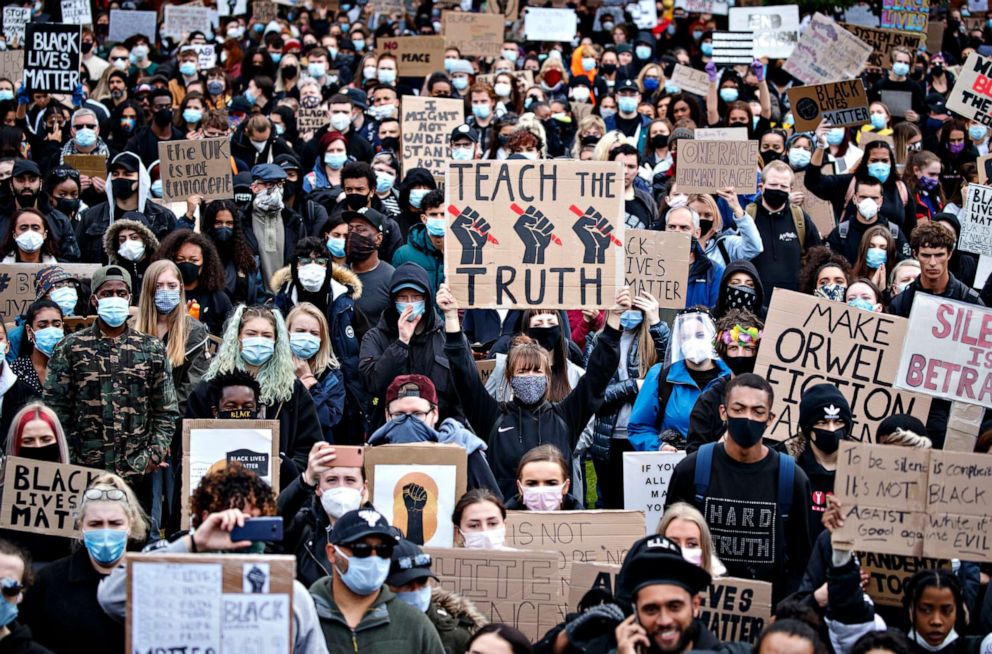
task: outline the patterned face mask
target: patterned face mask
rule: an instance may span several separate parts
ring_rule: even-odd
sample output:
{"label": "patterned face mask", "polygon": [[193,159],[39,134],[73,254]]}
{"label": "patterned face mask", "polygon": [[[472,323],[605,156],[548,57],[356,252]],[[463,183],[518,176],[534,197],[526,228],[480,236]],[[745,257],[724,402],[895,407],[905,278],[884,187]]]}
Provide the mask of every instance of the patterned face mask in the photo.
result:
{"label": "patterned face mask", "polygon": [[731,309],[740,309],[753,310],[757,303],[757,293],[754,288],[744,285],[735,285],[728,286],[727,293],[727,307]]}
{"label": "patterned face mask", "polygon": [[830,283],[824,284],[817,288],[814,294],[818,297],[824,298],[836,302],[844,302],[847,288],[846,285]]}

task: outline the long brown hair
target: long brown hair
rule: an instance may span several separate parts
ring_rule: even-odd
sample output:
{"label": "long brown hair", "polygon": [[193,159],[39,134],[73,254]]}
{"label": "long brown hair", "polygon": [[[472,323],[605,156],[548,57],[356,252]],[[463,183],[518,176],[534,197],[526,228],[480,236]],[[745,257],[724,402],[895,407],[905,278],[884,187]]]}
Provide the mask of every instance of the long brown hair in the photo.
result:
{"label": "long brown hair", "polygon": [[867,267],[866,256],[872,239],[877,236],[882,236],[886,241],[886,252],[887,256],[886,263],[893,266],[895,262],[895,242],[892,236],[889,226],[877,225],[866,230],[861,240],[856,258],[856,262],[851,274],[851,278],[871,278],[873,272]]}
{"label": "long brown hair", "polygon": [[187,314],[185,292],[181,274],[175,263],[167,259],[163,259],[154,262],[148,266],[142,281],[141,296],[138,309],[137,331],[157,337],[157,328],[158,312],[154,300],[158,279],[164,272],[172,272],[179,283],[179,302],[167,318],[168,328],[167,332],[168,340],[164,345],[167,357],[174,368],[182,366],[185,362],[186,354],[186,342],[191,326],[188,322],[192,321]]}
{"label": "long brown hair", "polygon": [[[553,315],[558,318],[561,335],[553,350],[547,351],[549,355],[549,392],[547,399],[552,402],[561,401],[572,389],[568,375],[568,356],[567,333],[568,323],[561,324],[561,315],[557,310],[537,309],[524,310],[521,317],[520,330],[521,334],[529,334],[531,320],[534,316],[543,315]],[[512,377],[513,367],[508,362],[507,369]]]}
{"label": "long brown hair", "polygon": [[542,373],[549,379],[549,386],[545,393],[545,399],[552,401],[552,389],[554,385],[554,378],[552,374],[551,362],[548,352],[533,339],[528,336],[521,334],[514,338],[507,356],[506,365],[504,371],[505,380],[509,384],[516,373],[521,372],[537,372]]}

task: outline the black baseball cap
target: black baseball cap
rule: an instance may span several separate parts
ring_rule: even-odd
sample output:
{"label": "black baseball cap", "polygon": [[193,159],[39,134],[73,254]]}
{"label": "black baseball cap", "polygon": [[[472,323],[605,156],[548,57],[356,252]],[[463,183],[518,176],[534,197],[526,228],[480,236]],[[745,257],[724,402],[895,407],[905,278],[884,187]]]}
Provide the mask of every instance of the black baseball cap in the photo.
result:
{"label": "black baseball cap", "polygon": [[345,222],[349,222],[354,219],[360,219],[365,221],[381,232],[383,228],[385,217],[382,213],[374,209],[364,207],[356,211],[347,210],[342,212],[342,217]]}
{"label": "black baseball cap", "polygon": [[637,592],[644,587],[652,585],[673,585],[681,587],[693,596],[708,588],[712,577],[704,568],[686,560],[683,556],[680,546],[661,535],[653,535],[638,540],[627,553],[617,578],[616,599],[623,607],[632,605]]}
{"label": "black baseball cap", "polygon": [[14,162],[11,176],[16,178],[21,175],[30,174],[40,177],[41,175],[40,169],[37,163],[31,160],[25,159],[16,159]]}
{"label": "black baseball cap", "polygon": [[385,582],[392,586],[402,586],[419,579],[431,578],[438,579],[431,569],[432,560],[430,555],[423,553],[418,545],[405,539],[400,538],[391,558],[390,573]]}
{"label": "black baseball cap", "polygon": [[141,167],[141,162],[137,155],[130,152],[122,152],[108,162],[107,168],[109,173],[116,169],[122,169],[128,172],[138,172]]}
{"label": "black baseball cap", "polygon": [[614,90],[615,94],[617,94],[623,91],[630,91],[640,93],[640,89],[635,81],[631,79],[627,78],[617,83]]}
{"label": "black baseball cap", "polygon": [[329,542],[336,545],[353,543],[367,536],[378,536],[394,544],[399,540],[383,515],[371,508],[361,508],[347,513],[338,519],[329,535]]}

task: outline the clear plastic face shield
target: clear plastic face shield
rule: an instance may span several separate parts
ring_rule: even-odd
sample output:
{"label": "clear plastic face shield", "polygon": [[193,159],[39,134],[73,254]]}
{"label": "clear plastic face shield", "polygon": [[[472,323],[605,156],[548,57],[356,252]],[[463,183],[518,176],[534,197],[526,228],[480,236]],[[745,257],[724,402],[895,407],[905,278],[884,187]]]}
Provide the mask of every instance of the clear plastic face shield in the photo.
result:
{"label": "clear plastic face shield", "polygon": [[698,312],[680,314],[675,318],[672,333],[672,341],[669,351],[669,365],[684,359],[695,364],[703,363],[707,359],[714,359],[719,358],[714,348],[715,326],[709,314]]}

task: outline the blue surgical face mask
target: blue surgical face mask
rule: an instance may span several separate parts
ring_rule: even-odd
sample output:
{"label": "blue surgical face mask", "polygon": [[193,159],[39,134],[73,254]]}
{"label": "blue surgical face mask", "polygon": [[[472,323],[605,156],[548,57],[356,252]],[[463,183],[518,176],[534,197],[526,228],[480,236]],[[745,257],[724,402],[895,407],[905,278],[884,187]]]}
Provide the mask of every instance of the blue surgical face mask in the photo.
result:
{"label": "blue surgical face mask", "polygon": [[154,303],[159,313],[166,314],[170,314],[178,305],[180,301],[180,291],[176,289],[159,288],[155,290]]}
{"label": "blue surgical face mask", "polygon": [[874,270],[879,268],[887,262],[887,252],[885,249],[872,247],[867,250],[866,255],[866,263],[869,268]]}
{"label": "blue surgical face mask", "polygon": [[617,99],[619,112],[628,114],[636,112],[638,104],[638,100],[636,96],[621,95]]}
{"label": "blue surgical face mask", "polygon": [[102,565],[110,565],[115,563],[124,555],[127,541],[127,531],[114,529],[96,529],[83,532],[84,545],[94,561]]}
{"label": "blue surgical face mask", "polygon": [[645,90],[651,92],[655,91],[659,86],[659,80],[654,78],[644,78],[643,83]]}
{"label": "blue surgical face mask", "polygon": [[876,306],[871,302],[862,298],[851,298],[847,303],[849,306],[871,312],[873,312]]}
{"label": "blue surgical face mask", "polygon": [[425,613],[429,607],[431,602],[431,588],[429,584],[424,584],[422,587],[414,591],[404,591],[396,593],[397,599],[418,609],[420,612]]}
{"label": "blue surgical face mask", "polygon": [[69,287],[61,287],[51,291],[49,295],[52,301],[58,304],[64,315],[72,315],[74,311],[75,307],[78,302],[78,294],[75,288]]}
{"label": "blue surgical face mask", "polygon": [[701,30],[694,30],[692,34],[692,36],[695,41],[699,41],[702,39],[704,32]]}
{"label": "blue surgical face mask", "polygon": [[831,128],[828,132],[826,138],[829,145],[837,146],[843,142],[844,134],[844,128]]}
{"label": "blue surgical face mask", "polygon": [[795,169],[802,169],[809,165],[811,158],[811,151],[800,148],[791,148],[788,155],[790,165]]}
{"label": "blue surgical face mask", "polygon": [[295,332],[290,334],[289,343],[293,354],[303,360],[308,360],[318,352],[321,343],[319,337],[309,333],[301,332]]}
{"label": "blue surgical face mask", "polygon": [[411,206],[418,209],[421,208],[422,201],[426,194],[430,192],[430,189],[411,189],[409,195],[409,202]]}
{"label": "blue surgical face mask", "polygon": [[635,54],[637,58],[643,61],[648,59],[652,53],[652,47],[640,45],[635,48]]}
{"label": "blue surgical face mask", "polygon": [[713,50],[713,46],[711,42],[707,42],[701,44],[700,48],[703,55],[708,57],[712,56]]}
{"label": "blue surgical face mask", "polygon": [[972,140],[978,142],[982,141],[985,137],[987,133],[987,128],[983,125],[975,123],[971,125],[968,130],[969,135]]}
{"label": "blue surgical face mask", "polygon": [[904,62],[898,62],[893,64],[893,72],[898,76],[904,76],[908,75],[910,68],[909,64]]}
{"label": "blue surgical face mask", "polygon": [[0,598],[0,627],[5,627],[14,621],[18,615],[18,605]]}
{"label": "blue surgical face mask", "polygon": [[280,53],[270,53],[270,56],[274,64],[278,64],[280,63],[282,58],[282,54]]}
{"label": "blue surgical face mask", "polygon": [[376,189],[377,193],[384,193],[390,190],[395,182],[395,176],[381,171],[376,171]]}
{"label": "blue surgical face mask", "polygon": [[343,153],[325,153],[324,158],[325,163],[333,170],[340,170],[345,164],[347,160],[347,154]]}
{"label": "blue surgical face mask", "polygon": [[209,81],[207,84],[207,90],[210,95],[219,95],[224,91],[225,87],[224,83],[219,81]]}
{"label": "blue surgical face mask", "polygon": [[334,257],[339,258],[344,257],[346,253],[345,246],[347,240],[343,237],[329,237],[326,242],[328,250]]}
{"label": "blue surgical face mask", "polygon": [[241,356],[244,361],[250,365],[255,366],[260,366],[267,362],[273,356],[275,344],[273,340],[265,337],[246,337],[241,340],[242,347],[241,350]]}
{"label": "blue surgical face mask", "polygon": [[677,94],[681,92],[681,88],[677,85],[671,82],[666,80],[665,87],[665,92],[670,95]]}
{"label": "blue surgical face mask", "polygon": [[181,64],[179,69],[181,74],[187,77],[192,77],[196,75],[197,71],[196,64],[191,62],[186,62]]}
{"label": "blue surgical face mask", "polygon": [[719,90],[719,95],[722,100],[726,103],[730,103],[734,102],[738,99],[739,95],[739,90],[735,87],[724,87]]}
{"label": "blue surgical face mask", "polygon": [[1,89],[0,92],[0,101],[10,101],[14,99],[14,95],[13,91],[5,89]]}
{"label": "blue surgical face mask", "polygon": [[643,313],[638,310],[631,309],[623,312],[620,317],[620,325],[625,330],[632,330],[639,326],[643,321]]}
{"label": "blue surgical face mask", "polygon": [[884,113],[873,113],[870,118],[872,127],[876,129],[880,130],[886,127],[887,119]]}
{"label": "blue surgical face mask", "polygon": [[422,300],[409,303],[396,301],[395,303],[395,307],[399,315],[402,315],[408,304],[413,306],[413,310],[409,317],[411,322],[425,313],[425,301]]}
{"label": "blue surgical face mask", "polygon": [[869,175],[874,178],[883,183],[885,183],[889,177],[891,171],[891,167],[889,163],[881,162],[874,162],[868,164],[867,170]]}
{"label": "blue surgical face mask", "polygon": [[97,135],[95,130],[87,128],[76,130],[75,140],[80,147],[90,147],[96,144],[97,140]]}
{"label": "blue surgical face mask", "polygon": [[63,339],[64,335],[63,329],[56,327],[48,327],[34,331],[34,346],[46,356],[50,357],[56,345]]}
{"label": "blue surgical face mask", "polygon": [[459,91],[463,91],[468,88],[469,82],[468,77],[456,77],[451,80],[452,87]]}
{"label": "blue surgical face mask", "polygon": [[472,110],[473,114],[476,118],[480,120],[484,120],[489,118],[492,112],[490,104],[480,104],[478,105],[472,105]]}
{"label": "blue surgical face mask", "polygon": [[391,85],[395,83],[397,75],[395,70],[386,69],[382,69],[377,71],[377,78],[379,82],[383,84],[387,84]]}
{"label": "blue surgical face mask", "polygon": [[151,197],[159,198],[163,198],[163,182],[160,180],[156,180],[150,184]]}
{"label": "blue surgical face mask", "polygon": [[445,235],[446,225],[446,220],[443,218],[427,218],[426,223],[426,230],[429,235],[435,237],[442,237]]}
{"label": "blue surgical face mask", "polygon": [[202,120],[203,114],[202,110],[188,108],[183,111],[182,116],[184,121],[191,124],[198,124]]}
{"label": "blue surgical face mask", "polygon": [[347,561],[348,567],[347,571],[342,571],[340,566],[334,565],[341,580],[351,591],[357,595],[365,597],[377,592],[383,585],[389,572],[391,561],[387,558],[382,558],[374,554],[364,558],[348,557],[335,544],[334,548],[338,556],[343,558]]}
{"label": "blue surgical face mask", "polygon": [[127,319],[129,303],[127,299],[116,297],[104,298],[98,300],[97,314],[106,324],[113,328],[119,327],[124,324]]}
{"label": "blue surgical face mask", "polygon": [[323,78],[326,74],[326,68],[324,62],[313,62],[308,64],[308,72],[311,77],[318,78]]}

